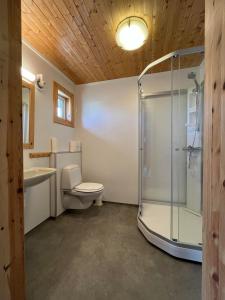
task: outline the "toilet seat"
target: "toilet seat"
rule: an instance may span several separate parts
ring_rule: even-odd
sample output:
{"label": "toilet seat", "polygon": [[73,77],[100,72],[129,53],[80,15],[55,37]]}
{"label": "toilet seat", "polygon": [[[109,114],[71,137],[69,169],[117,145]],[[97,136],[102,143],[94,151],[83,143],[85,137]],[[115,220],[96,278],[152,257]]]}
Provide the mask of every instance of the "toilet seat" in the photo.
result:
{"label": "toilet seat", "polygon": [[104,188],[102,184],[96,183],[84,182],[86,183],[82,183],[76,186],[74,189],[76,191],[84,193],[90,193],[97,192],[103,190],[103,188]]}

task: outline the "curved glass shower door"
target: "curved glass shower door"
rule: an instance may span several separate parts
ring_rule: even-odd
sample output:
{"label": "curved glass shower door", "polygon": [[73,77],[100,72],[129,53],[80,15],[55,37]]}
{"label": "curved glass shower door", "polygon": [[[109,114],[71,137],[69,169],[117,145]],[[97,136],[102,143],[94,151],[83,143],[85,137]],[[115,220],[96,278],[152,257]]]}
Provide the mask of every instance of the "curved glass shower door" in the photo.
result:
{"label": "curved glass shower door", "polygon": [[[138,226],[148,240],[172,255],[190,260],[201,261],[202,225],[202,197],[201,193],[202,183],[202,166],[203,92],[204,57],[202,48],[192,48],[179,51],[168,55],[149,65],[139,78],[139,88],[140,128],[139,135],[140,139],[139,204]],[[151,74],[147,73],[151,68]]]}

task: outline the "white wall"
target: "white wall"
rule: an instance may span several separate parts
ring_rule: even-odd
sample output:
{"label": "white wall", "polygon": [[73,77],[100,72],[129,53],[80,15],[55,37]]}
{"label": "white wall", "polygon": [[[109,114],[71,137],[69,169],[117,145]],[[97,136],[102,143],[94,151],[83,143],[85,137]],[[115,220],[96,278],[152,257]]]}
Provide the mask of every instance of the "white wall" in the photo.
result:
{"label": "white wall", "polygon": [[[64,126],[53,122],[53,98],[52,93],[53,81],[56,81],[62,85],[71,92],[75,93],[75,85],[69,79],[30,48],[23,44],[22,47],[22,66],[34,74],[43,74],[47,86],[42,90],[35,88],[35,124],[34,145],[34,149],[24,149],[24,168],[29,168],[33,166],[49,166],[49,158],[31,159],[29,157],[29,153],[43,151],[43,152],[50,151],[50,138],[54,137],[58,138],[59,144],[59,150],[69,150],[69,141],[72,139],[76,139],[76,130],[73,128]],[[49,182],[44,182],[44,183],[29,189],[25,193],[25,231],[28,231],[50,216],[50,195]]]}
{"label": "white wall", "polygon": [[[83,146],[83,172],[85,180],[100,182],[104,184],[105,188],[105,200],[108,201],[134,204],[138,204],[138,104],[137,77],[131,77],[129,78],[119,79],[89,84],[78,85],[76,91],[76,95],[79,105],[79,133]],[[163,72],[147,76],[144,80],[144,93],[171,90],[171,81],[170,72]],[[186,76],[191,70],[196,71],[195,67],[183,70],[176,74],[174,88],[179,87],[186,88],[194,84]]]}
{"label": "white wall", "polygon": [[137,110],[138,112],[137,92],[136,77],[121,79],[77,86],[76,95],[79,103],[80,127],[80,136],[83,147],[83,173],[85,180],[93,181],[103,183],[105,187],[105,201],[137,204],[138,188],[137,182],[138,166],[137,160],[138,146],[138,130],[137,126],[138,118]]}

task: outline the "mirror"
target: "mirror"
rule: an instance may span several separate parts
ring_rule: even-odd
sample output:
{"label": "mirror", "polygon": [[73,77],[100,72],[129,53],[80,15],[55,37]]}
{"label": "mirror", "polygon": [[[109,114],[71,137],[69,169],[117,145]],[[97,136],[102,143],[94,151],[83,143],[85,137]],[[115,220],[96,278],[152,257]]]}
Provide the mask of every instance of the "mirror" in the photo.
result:
{"label": "mirror", "polygon": [[22,110],[23,130],[23,145],[25,149],[30,149],[34,147],[34,110],[35,88],[33,84],[25,81],[22,81]]}

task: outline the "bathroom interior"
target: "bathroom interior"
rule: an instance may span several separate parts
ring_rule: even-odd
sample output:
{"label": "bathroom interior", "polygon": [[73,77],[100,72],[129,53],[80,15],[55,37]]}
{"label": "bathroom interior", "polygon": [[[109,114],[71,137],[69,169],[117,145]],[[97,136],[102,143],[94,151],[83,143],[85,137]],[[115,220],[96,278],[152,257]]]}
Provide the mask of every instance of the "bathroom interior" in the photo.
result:
{"label": "bathroom interior", "polygon": [[125,299],[180,300],[201,298],[202,227],[203,120],[204,88],[204,1],[166,1],[162,0],[112,1],[22,0],[22,113],[23,135],[25,262],[27,299],[37,300],[102,299]]}

